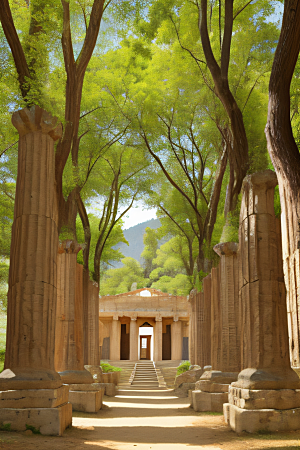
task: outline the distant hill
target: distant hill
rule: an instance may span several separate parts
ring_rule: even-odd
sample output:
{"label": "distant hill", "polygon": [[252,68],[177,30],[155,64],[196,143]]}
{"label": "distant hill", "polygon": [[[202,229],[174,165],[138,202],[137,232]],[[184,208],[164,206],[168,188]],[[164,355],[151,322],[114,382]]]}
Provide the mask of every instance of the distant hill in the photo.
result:
{"label": "distant hill", "polygon": [[[158,229],[161,225],[159,219],[152,219],[145,222],[139,224],[128,229],[123,231],[125,237],[129,244],[129,247],[124,243],[120,243],[114,247],[120,250],[125,257],[131,257],[142,263],[141,253],[143,252],[144,248],[143,238],[146,228],[149,227],[153,229]],[[112,265],[116,268],[122,267],[122,262],[112,262]]]}

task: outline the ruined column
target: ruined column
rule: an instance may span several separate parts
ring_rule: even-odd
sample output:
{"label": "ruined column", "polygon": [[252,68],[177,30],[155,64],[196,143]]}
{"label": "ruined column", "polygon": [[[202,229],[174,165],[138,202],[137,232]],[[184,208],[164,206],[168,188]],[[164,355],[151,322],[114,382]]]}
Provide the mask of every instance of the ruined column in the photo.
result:
{"label": "ruined column", "polygon": [[196,293],[193,289],[188,297],[189,307],[189,358],[191,365],[195,365],[195,331],[196,313],[195,315],[196,307],[195,305],[196,301]]}
{"label": "ruined column", "polygon": [[286,295],[283,276],[280,224],[274,213],[274,189],[277,184],[275,172],[268,170],[245,177],[243,188],[243,196],[240,215],[239,240],[241,256],[242,284],[240,288],[242,325],[241,331],[242,343],[242,368],[237,381],[231,384],[229,391],[229,403],[224,404],[225,421],[237,432],[243,431],[254,432],[263,429],[269,431],[298,429],[300,416],[300,381],[297,375],[290,367],[288,338]]}
{"label": "ruined column", "polygon": [[69,385],[69,400],[72,404],[73,410],[89,412],[95,412],[99,410],[101,406],[101,393],[97,385],[93,383],[93,377],[89,371],[84,368],[84,347],[83,324],[83,266],[77,263],[77,255],[82,246],[71,240],[60,241],[57,258],[57,277],[58,281],[57,298],[57,314],[56,329],[55,360],[56,368],[60,374],[64,383]]}
{"label": "ruined column", "polygon": [[173,322],[171,326],[171,359],[174,360],[181,360],[182,358],[182,323],[178,318],[176,315]]}
{"label": "ruined column", "polygon": [[114,315],[113,317],[112,324],[112,329],[110,343],[110,360],[115,361],[119,361],[120,359],[120,337],[121,339],[120,333],[120,329],[121,329],[119,320],[118,315]]}
{"label": "ruined column", "polygon": [[130,328],[130,360],[133,361],[137,361],[138,359],[138,332],[137,321],[137,317],[131,317]]}
{"label": "ruined column", "polygon": [[88,300],[88,323],[86,327],[83,327],[84,332],[87,333],[86,339],[83,340],[88,343],[87,350],[87,364],[84,365],[84,368],[88,370],[92,374],[94,382],[102,382],[102,371],[100,367],[99,338],[99,289],[98,284],[89,279],[88,288],[89,295]]}
{"label": "ruined column", "polygon": [[162,319],[159,315],[155,319],[156,322],[154,330],[154,361],[162,361]]}
{"label": "ruined column", "polygon": [[195,337],[196,335],[195,344],[195,364],[200,366],[203,370],[205,366],[211,366],[211,276],[209,275],[203,279],[203,292],[198,293],[196,296],[195,312],[196,318]]}
{"label": "ruined column", "polygon": [[43,434],[61,435],[63,430],[72,423],[72,408],[68,400],[68,386],[62,386],[62,381],[54,366],[55,319],[56,305],[56,259],[58,243],[57,223],[58,219],[55,188],[54,142],[61,137],[62,127],[49,113],[36,106],[13,113],[12,122],[19,134],[18,167],[10,259],[5,370],[0,375],[0,422],[10,423],[10,430],[25,430],[28,425],[32,426]]}
{"label": "ruined column", "polygon": [[212,343],[216,346],[211,348],[211,354],[213,362],[211,371],[204,372],[196,386],[197,390],[192,392],[192,402],[193,408],[197,411],[210,411],[223,412],[223,403],[228,403],[228,390],[230,383],[237,380],[238,374],[241,368],[240,347],[240,323],[239,306],[238,283],[238,255],[237,257],[238,244],[233,242],[217,244],[214,248],[215,252],[220,256],[220,260],[219,269],[212,269],[212,301],[211,305],[212,327],[211,331]]}

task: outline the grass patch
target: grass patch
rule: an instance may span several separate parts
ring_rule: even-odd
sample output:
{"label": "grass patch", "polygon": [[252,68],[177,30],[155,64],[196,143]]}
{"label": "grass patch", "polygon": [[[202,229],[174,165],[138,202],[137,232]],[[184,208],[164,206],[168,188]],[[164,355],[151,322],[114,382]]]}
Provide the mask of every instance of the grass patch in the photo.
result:
{"label": "grass patch", "polygon": [[122,369],[111,365],[108,363],[101,363],[100,366],[102,370],[103,373],[114,372],[121,372],[122,370]]}
{"label": "grass patch", "polygon": [[3,431],[11,431],[11,423],[7,423],[5,424],[1,423],[3,424],[0,424],[0,430]]}
{"label": "grass patch", "polygon": [[185,361],[177,367],[177,375],[179,375],[189,370],[189,369],[191,365],[190,361]]}
{"label": "grass patch", "polygon": [[31,430],[33,434],[41,434],[39,430],[40,429],[38,429],[31,425],[26,424],[26,430]]}

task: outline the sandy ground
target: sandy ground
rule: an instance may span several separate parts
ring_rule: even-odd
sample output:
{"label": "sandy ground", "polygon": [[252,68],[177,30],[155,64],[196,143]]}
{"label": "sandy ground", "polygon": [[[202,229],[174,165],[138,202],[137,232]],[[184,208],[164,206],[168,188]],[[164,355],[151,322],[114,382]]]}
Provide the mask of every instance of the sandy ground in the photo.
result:
{"label": "sandy ground", "polygon": [[188,399],[175,397],[168,391],[129,391],[115,397],[104,397],[103,409],[96,414],[73,412],[73,427],[65,431],[63,437],[53,437],[30,434],[7,432],[0,432],[0,449],[21,450],[41,449],[46,450],[113,450],[184,450],[204,449],[209,450],[224,450],[293,449],[300,449],[300,432],[255,435],[243,434],[238,436],[224,424],[222,415],[211,413],[198,413],[189,408]]}

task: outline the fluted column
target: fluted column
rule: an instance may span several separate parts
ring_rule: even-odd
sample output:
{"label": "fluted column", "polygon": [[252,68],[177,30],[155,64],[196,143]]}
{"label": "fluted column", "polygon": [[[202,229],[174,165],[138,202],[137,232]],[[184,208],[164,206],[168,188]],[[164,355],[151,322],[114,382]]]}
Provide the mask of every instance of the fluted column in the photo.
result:
{"label": "fluted column", "polygon": [[162,361],[162,318],[160,317],[156,317],[155,320],[156,322],[154,332],[154,361]]}
{"label": "fluted column", "polygon": [[89,282],[88,313],[88,325],[86,330],[87,334],[88,348],[88,365],[100,365],[99,348],[99,289],[98,284],[90,280]]}
{"label": "fluted column", "polygon": [[135,361],[138,360],[138,335],[137,330],[138,332],[137,323],[137,319],[136,317],[132,317],[131,319],[130,326],[130,359],[131,361]]}
{"label": "fluted column", "polygon": [[220,298],[221,335],[221,357],[218,365],[211,368],[225,372],[234,372],[238,373],[241,369],[241,347],[240,343],[241,339],[240,333],[241,329],[239,309],[238,276],[238,264],[239,262],[237,253],[239,244],[232,242],[218,244],[214,246],[214,250],[220,257],[220,277],[221,281]]}
{"label": "fluted column", "polygon": [[8,302],[7,337],[5,369],[0,375],[0,390],[13,389],[57,388],[63,383],[54,368],[54,358],[56,295],[57,278],[56,273],[56,260],[58,244],[57,223],[58,219],[55,188],[54,142],[61,136],[62,128],[55,118],[37,106],[14,113],[11,121],[19,132],[18,169],[10,259]]}
{"label": "fluted column", "polygon": [[195,355],[195,339],[196,317],[196,295],[197,294],[192,291],[191,292],[188,299],[189,305],[189,358],[191,365],[194,365],[196,360]]}
{"label": "fluted column", "polygon": [[209,275],[203,279],[203,292],[201,292],[196,295],[195,312],[196,319],[195,332],[196,339],[195,340],[195,364],[199,365],[202,368],[211,364],[211,276]]}
{"label": "fluted column", "polygon": [[56,332],[55,355],[55,364],[56,370],[60,373],[64,383],[73,384],[92,383],[93,379],[90,373],[84,369],[83,346],[83,266],[77,264],[77,254],[81,249],[80,245],[71,240],[65,240],[59,244],[57,259],[58,286],[57,293],[57,311]]}

